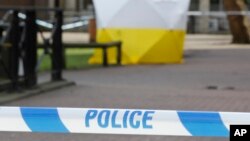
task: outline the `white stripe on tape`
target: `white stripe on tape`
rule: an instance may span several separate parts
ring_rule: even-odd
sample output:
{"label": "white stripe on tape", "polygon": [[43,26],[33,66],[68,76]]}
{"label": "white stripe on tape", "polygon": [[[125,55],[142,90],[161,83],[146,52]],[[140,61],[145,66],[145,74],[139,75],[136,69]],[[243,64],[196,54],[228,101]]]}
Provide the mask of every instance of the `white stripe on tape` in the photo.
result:
{"label": "white stripe on tape", "polygon": [[18,131],[29,132],[31,131],[26,124],[23,119],[20,110],[20,108],[15,107],[11,108],[5,107],[0,107],[0,131]]}
{"label": "white stripe on tape", "polygon": [[248,113],[242,113],[234,114],[226,112],[222,113],[220,113],[221,117],[223,122],[229,131],[230,125],[250,125],[250,121],[249,123],[250,117]]}

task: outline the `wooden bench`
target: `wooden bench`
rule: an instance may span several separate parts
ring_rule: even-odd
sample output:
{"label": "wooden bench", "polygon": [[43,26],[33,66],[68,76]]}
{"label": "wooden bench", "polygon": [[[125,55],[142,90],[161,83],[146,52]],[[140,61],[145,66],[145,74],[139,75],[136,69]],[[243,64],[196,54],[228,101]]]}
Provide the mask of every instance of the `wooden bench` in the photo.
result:
{"label": "wooden bench", "polygon": [[[63,43],[64,48],[81,48],[79,49],[88,48],[99,48],[103,50],[103,55],[102,53],[103,61],[103,65],[104,67],[108,67],[109,66],[108,61],[108,54],[107,49],[112,47],[116,47],[117,49],[117,55],[116,57],[117,61],[117,65],[121,65],[122,54],[121,52],[122,42],[120,41],[113,41],[115,42],[99,43],[94,42],[86,43]],[[45,46],[43,45],[39,45],[39,48],[43,48]]]}

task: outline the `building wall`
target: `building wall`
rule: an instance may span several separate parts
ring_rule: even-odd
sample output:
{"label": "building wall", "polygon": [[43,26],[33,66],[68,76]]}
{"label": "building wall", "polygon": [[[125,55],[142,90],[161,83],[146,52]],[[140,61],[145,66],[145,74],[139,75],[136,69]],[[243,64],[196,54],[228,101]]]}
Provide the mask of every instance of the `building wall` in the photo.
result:
{"label": "building wall", "polygon": [[27,6],[30,5],[28,6],[34,5],[34,0],[1,0],[0,3],[1,6]]}
{"label": "building wall", "polygon": [[[227,19],[226,17],[211,16],[207,16],[203,15],[204,16],[197,16],[189,17],[189,31],[192,33],[227,33],[229,29]],[[190,12],[191,11],[198,11],[207,12],[212,11],[216,12],[223,11],[223,0],[191,0]]]}
{"label": "building wall", "polygon": [[40,7],[46,6],[47,8],[48,4],[48,0],[0,0],[0,5],[3,6],[42,6]]}

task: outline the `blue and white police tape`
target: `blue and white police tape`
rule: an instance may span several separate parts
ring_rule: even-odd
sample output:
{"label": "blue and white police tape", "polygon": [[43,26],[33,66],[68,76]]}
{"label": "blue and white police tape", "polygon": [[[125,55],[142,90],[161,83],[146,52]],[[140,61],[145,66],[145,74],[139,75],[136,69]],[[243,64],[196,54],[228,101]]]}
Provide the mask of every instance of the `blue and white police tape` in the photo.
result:
{"label": "blue and white police tape", "polygon": [[154,110],[124,109],[91,109],[69,108],[38,108],[16,107],[0,107],[0,131],[15,132],[34,132],[57,133],[87,133],[110,134],[122,134],[145,135],[160,135],[183,136],[196,136],[219,137],[229,137],[229,126],[232,124],[250,124],[250,113],[240,113],[218,112],[208,112],[176,111]]}

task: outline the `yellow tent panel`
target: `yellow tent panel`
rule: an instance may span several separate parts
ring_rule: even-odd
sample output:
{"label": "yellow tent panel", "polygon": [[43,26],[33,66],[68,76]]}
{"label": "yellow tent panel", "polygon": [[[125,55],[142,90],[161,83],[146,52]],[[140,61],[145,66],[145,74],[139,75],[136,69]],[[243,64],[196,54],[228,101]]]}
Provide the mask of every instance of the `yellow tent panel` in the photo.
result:
{"label": "yellow tent panel", "polygon": [[[97,38],[98,42],[104,42],[120,40],[123,42],[122,51],[122,64],[140,64],[149,63],[153,64],[166,63],[181,63],[183,54],[183,46],[185,35],[185,31],[179,30],[154,29],[133,29],[119,28],[121,29],[115,28],[111,28],[107,29],[99,29]],[[96,50],[93,57],[88,61],[93,64],[98,64],[102,63],[102,50]],[[108,63],[115,63],[116,59],[116,53],[115,49],[108,49]]]}

